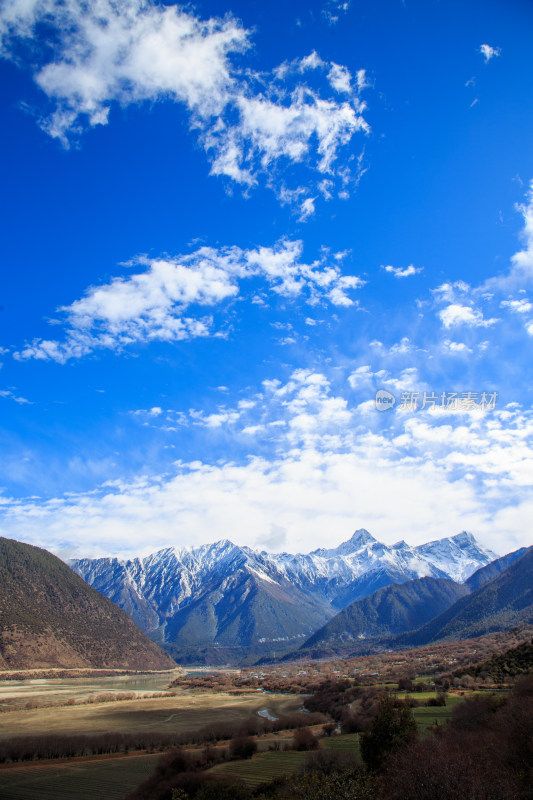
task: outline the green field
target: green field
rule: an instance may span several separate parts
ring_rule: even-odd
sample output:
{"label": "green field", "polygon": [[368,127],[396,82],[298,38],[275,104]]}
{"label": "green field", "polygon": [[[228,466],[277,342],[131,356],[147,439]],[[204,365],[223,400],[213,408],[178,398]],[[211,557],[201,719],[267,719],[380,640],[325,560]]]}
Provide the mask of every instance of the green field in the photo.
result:
{"label": "green field", "polygon": [[58,764],[31,764],[0,769],[0,800],[70,800],[117,800],[136,787],[152,773],[161,754],[155,755],[140,755],[116,758],[88,760]]}
{"label": "green field", "polygon": [[445,724],[448,719],[451,719],[454,710],[458,703],[462,702],[463,698],[457,695],[447,695],[447,701],[446,706],[424,707],[413,708],[413,715],[417,724],[419,733],[423,734],[427,733],[427,728],[436,722],[440,725]]}
{"label": "green field", "polygon": [[[255,755],[252,759],[225,763],[212,768],[211,773],[237,777],[254,786],[296,772],[310,754],[306,752],[282,751],[270,751]],[[359,754],[358,739],[358,734],[328,737],[321,740],[321,747],[338,752],[350,752]]]}
{"label": "green field", "polygon": [[271,751],[255,755],[251,760],[230,762],[216,766],[209,771],[213,774],[234,776],[243,780],[250,785],[257,785],[263,782],[270,781],[276,778],[294,773],[301,765],[307,756],[308,752],[275,752]]}
{"label": "green field", "polygon": [[435,691],[430,691],[426,692],[405,692],[397,693],[398,698],[402,699],[406,698],[418,700],[425,701],[431,698],[435,698],[437,695]]}
{"label": "green field", "polygon": [[[232,775],[241,779],[250,785],[254,785],[296,772],[307,756],[307,752],[297,752],[272,751],[257,754],[251,760],[230,762],[216,766],[211,771],[216,774]],[[413,715],[417,724],[420,736],[428,735],[428,727],[438,722],[441,726],[452,716],[454,708],[463,698],[456,695],[448,695],[446,706],[413,708]],[[356,733],[337,736],[321,738],[321,748],[338,752],[353,753],[360,756],[359,741],[359,735]],[[433,692],[427,696],[436,696]]]}
{"label": "green field", "polygon": [[354,733],[338,736],[326,737],[321,740],[321,746],[327,749],[339,752],[355,752],[358,756],[360,755],[359,742],[359,734]]}

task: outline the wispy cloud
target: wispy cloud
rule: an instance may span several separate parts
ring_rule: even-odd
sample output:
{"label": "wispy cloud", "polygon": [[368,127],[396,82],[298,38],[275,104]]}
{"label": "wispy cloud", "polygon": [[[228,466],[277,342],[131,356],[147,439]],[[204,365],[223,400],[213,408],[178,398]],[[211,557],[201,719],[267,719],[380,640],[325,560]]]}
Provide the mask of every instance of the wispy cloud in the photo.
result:
{"label": "wispy cloud", "polygon": [[516,207],[523,218],[523,228],[521,232],[521,239],[524,245],[522,249],[513,255],[511,259],[511,267],[508,272],[490,279],[484,285],[485,289],[502,291],[525,288],[533,282],[533,180],[529,183],[529,188],[525,202]]}
{"label": "wispy cloud", "polygon": [[469,355],[473,352],[471,348],[464,342],[459,342],[448,339],[446,339],[442,344],[443,351],[453,355],[460,355],[464,356]]}
{"label": "wispy cloud", "polygon": [[204,246],[191,254],[174,258],[140,259],[135,263],[144,267],[142,271],[123,277],[116,277],[106,284],[89,288],[83,298],[57,310],[63,317],[67,335],[64,341],[36,339],[14,354],[18,360],[34,359],[53,360],[63,363],[72,358],[79,358],[98,348],[118,350],[133,343],[156,340],[172,342],[220,334],[209,311],[240,296],[242,281],[252,278],[262,279],[269,293],[291,299],[302,296],[307,304],[329,303],[335,306],[349,306],[355,304],[350,294],[365,283],[360,277],[342,274],[337,259],[324,256],[309,265],[302,261],[302,242],[282,240],[274,246],[245,250],[235,247],[218,250]]}
{"label": "wispy cloud", "polygon": [[6,389],[8,390],[0,390],[0,397],[13,400],[15,402],[21,405],[26,404],[33,404],[31,401],[21,396],[17,396],[12,390]]}
{"label": "wispy cloud", "polygon": [[[509,326],[512,315],[524,320],[526,333],[531,331],[533,304],[526,295],[533,282],[533,180],[526,195],[525,202],[516,206],[523,219],[523,226],[520,235],[524,247],[510,257],[510,264],[508,270],[485,280],[481,285],[473,286],[465,281],[446,282],[431,290],[438,316],[444,328],[449,329],[462,327],[469,330],[489,328],[502,321]],[[445,344],[445,348],[450,352],[467,352],[464,348],[451,347]],[[464,346],[471,349],[473,342],[469,342]]]}
{"label": "wispy cloud", "polygon": [[307,178],[294,186],[302,191],[297,207],[303,220],[311,215],[310,197],[326,176],[344,195],[350,182],[356,181],[343,164],[337,167],[338,155],[356,133],[370,130],[363,114],[366,108],[359,95],[365,84],[363,69],[354,77],[341,65],[324,62],[315,54],[280,65],[269,74],[239,68],[239,60],[250,45],[250,33],[233,17],[202,19],[176,6],[155,5],[145,0],[90,0],[86,4],[76,0],[31,0],[25,3],[10,1],[0,13],[0,52],[4,57],[23,62],[23,53],[34,64],[38,40],[35,35],[37,28],[48,33],[34,73],[35,80],[55,108],[40,121],[43,129],[66,145],[86,128],[107,124],[113,105],[169,100],[181,104],[188,110],[190,123],[211,161],[211,174],[222,176],[248,189],[262,179],[281,197],[288,181],[276,175],[288,162],[308,168]]}
{"label": "wispy cloud", "polygon": [[326,0],[326,2],[322,12],[330,25],[334,25],[339,21],[340,17],[348,11],[352,0]]}

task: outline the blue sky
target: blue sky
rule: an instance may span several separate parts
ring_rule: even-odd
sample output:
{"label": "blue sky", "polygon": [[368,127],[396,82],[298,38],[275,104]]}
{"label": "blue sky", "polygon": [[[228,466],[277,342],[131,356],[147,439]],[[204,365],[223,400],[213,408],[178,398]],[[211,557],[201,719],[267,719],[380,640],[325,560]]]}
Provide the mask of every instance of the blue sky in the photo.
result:
{"label": "blue sky", "polygon": [[[531,542],[532,484],[533,201],[532,8],[530,2],[383,0],[379,2],[199,3],[187,7],[139,2],[12,0],[0,6],[3,267],[0,354],[0,532],[68,555],[139,554],[171,544],[194,545],[222,538],[271,550],[305,551],[348,538],[357,526],[390,543],[402,538],[414,544],[468,529],[500,554]],[[382,389],[395,404],[378,411],[375,396]]]}

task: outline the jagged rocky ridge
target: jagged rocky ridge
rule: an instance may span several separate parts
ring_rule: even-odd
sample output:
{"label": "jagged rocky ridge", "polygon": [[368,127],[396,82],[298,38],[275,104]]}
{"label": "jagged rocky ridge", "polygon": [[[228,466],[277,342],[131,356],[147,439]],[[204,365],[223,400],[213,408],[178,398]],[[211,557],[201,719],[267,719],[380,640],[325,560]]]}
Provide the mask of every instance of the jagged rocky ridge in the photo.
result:
{"label": "jagged rocky ridge", "polygon": [[182,663],[241,663],[267,655],[278,655],[296,648],[340,609],[382,587],[423,577],[464,581],[479,567],[490,563],[497,555],[480,546],[472,535],[466,533],[413,548],[403,541],[391,546],[380,543],[365,530],[358,530],[348,541],[333,549],[320,549],[308,554],[272,554],[237,546],[227,540],[195,548],[167,548],[144,558],[126,561],[110,558],[73,560],[71,565],[86,581],[127,611],[140,628]]}

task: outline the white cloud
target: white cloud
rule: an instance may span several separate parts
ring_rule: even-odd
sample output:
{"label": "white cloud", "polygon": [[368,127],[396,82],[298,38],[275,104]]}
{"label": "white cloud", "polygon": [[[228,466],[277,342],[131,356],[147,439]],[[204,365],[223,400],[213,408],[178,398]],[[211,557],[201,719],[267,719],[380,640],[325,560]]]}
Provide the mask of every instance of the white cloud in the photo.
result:
{"label": "white cloud", "polygon": [[175,6],[156,6],[142,0],[124,0],[116,5],[106,0],[93,0],[85,4],[71,0],[29,0],[23,3],[13,0],[5,5],[0,20],[4,57],[11,57],[17,40],[31,40],[39,24],[55,35],[48,38],[49,60],[35,74],[36,82],[58,108],[45,124],[50,135],[63,138],[82,125],[80,117],[85,117],[87,125],[106,124],[111,104],[115,101],[123,104],[159,99],[166,96],[183,103],[193,112],[203,116],[221,113],[227,99],[227,94],[232,84],[230,54],[240,53],[248,47],[248,32],[233,18],[203,21]]}
{"label": "white cloud", "polygon": [[524,226],[521,237],[524,242],[525,247],[521,250],[512,256],[512,269],[509,277],[512,279],[524,280],[529,282],[533,277],[533,181],[532,179],[527,197],[527,202],[517,207],[523,216]]}
{"label": "white cloud", "polygon": [[332,61],[327,77],[333,89],[340,93],[345,93],[349,95],[352,93],[352,76],[347,68]]}
{"label": "white cloud", "polygon": [[[203,20],[179,7],[153,4],[144,0],[90,0],[86,4],[78,0],[10,0],[0,14],[0,53],[19,62],[26,51],[31,64],[37,43],[35,32],[38,25],[48,32],[46,49],[40,54],[45,63],[34,71],[34,79],[56,109],[41,120],[43,129],[66,144],[88,127],[107,124],[114,105],[170,100],[183,105],[188,110],[191,129],[195,130],[211,162],[211,174],[224,176],[246,187],[254,186],[262,175],[280,197],[286,182],[276,177],[277,168],[282,169],[287,162],[303,164],[317,176],[316,183],[337,177],[344,189],[346,166],[335,167],[339,151],[349,144],[355,132],[369,132],[359,94],[366,85],[363,70],[358,71],[354,84],[346,67],[324,61],[316,54],[280,65],[269,74],[238,68],[237,59],[250,45],[250,34],[233,16]],[[305,195],[312,196],[312,176],[296,187]],[[303,219],[310,215],[302,205],[302,197],[297,207]],[[329,93],[319,78],[324,71],[329,82]]]}
{"label": "white cloud", "polygon": [[238,411],[226,409],[222,409],[215,413],[205,414],[202,412],[191,411],[190,414],[195,423],[211,429],[218,428],[236,423],[240,416],[240,412]]}
{"label": "white cloud", "polygon": [[362,365],[352,372],[348,377],[348,382],[352,389],[355,389],[361,386],[370,384],[374,375],[373,371],[369,365]]}
{"label": "white cloud", "polygon": [[[368,133],[369,127],[363,117],[365,106],[357,97],[358,87],[346,97],[346,89],[334,89],[335,95],[325,98],[308,83],[299,82],[292,88],[287,87],[295,74],[301,75],[303,60],[284,65],[264,87],[263,91],[250,95],[242,89],[232,102],[231,115],[237,107],[239,117],[238,124],[219,119],[204,135],[205,148],[214,154],[212,173],[227,176],[240,183],[253,185],[257,172],[267,172],[272,186],[276,180],[276,167],[288,162],[309,164],[319,175],[318,181],[322,183],[324,174],[330,179],[337,175],[343,182],[345,166],[337,169],[335,165],[340,148],[348,144],[356,132]],[[289,197],[284,191],[284,181],[280,181],[277,190],[279,197]],[[309,192],[308,186],[298,185],[299,194]],[[315,63],[306,65],[306,71],[317,69]],[[336,96],[339,92],[344,96],[341,100]],[[300,213],[304,211],[300,203]]]}
{"label": "white cloud", "polygon": [[470,285],[463,281],[456,281],[452,283],[446,282],[432,290],[431,290],[433,294],[439,301],[451,303],[455,301],[457,294],[465,296],[469,295],[471,291]]}
{"label": "white cloud", "polygon": [[293,372],[286,383],[276,380],[263,381],[263,390],[250,398],[242,399],[232,408],[220,404],[213,413],[190,408],[187,412],[179,410],[167,410],[164,419],[150,419],[153,415],[152,410],[139,410],[132,412],[144,425],[148,419],[153,426],[166,430],[173,429],[177,426],[191,425],[212,428],[232,427],[231,435],[235,439],[241,434],[248,436],[267,435],[269,445],[278,440],[289,441],[291,446],[318,445],[322,436],[338,442],[340,429],[348,429],[352,416],[345,398],[332,395],[330,382],[324,374],[305,369],[298,369]]}
{"label": "white cloud", "polygon": [[[518,291],[524,292],[526,287],[530,287],[533,281],[533,181],[531,179],[526,197],[525,202],[516,206],[523,219],[523,227],[519,237],[523,243],[524,247],[511,257],[511,266],[508,272],[488,279],[482,286],[481,290],[492,292],[504,292],[509,293]],[[519,303],[515,306],[509,305],[510,310],[516,310],[523,304]]]}
{"label": "white cloud", "polygon": [[302,203],[300,212],[299,221],[306,221],[307,219],[315,214],[315,205],[316,197],[312,198],[306,198]]}
{"label": "white cloud", "polygon": [[[524,204],[516,206],[523,219],[523,226],[520,237],[524,244],[523,248],[511,257],[510,269],[506,272],[486,280],[483,284],[473,287],[464,281],[446,282],[431,291],[443,326],[448,329],[460,326],[475,328],[489,328],[502,320],[489,315],[488,308],[493,312],[496,305],[517,315],[526,315],[533,311],[533,304],[525,295],[533,280],[533,182],[531,180]],[[451,352],[467,352],[463,347],[450,346],[445,341],[444,348]],[[529,320],[525,324],[526,332],[530,332],[531,324]],[[488,342],[478,344],[479,349],[486,349]]]}
{"label": "white cloud", "polygon": [[463,342],[458,342],[447,339],[442,343],[443,350],[455,355],[460,354],[471,354],[472,350]]}
{"label": "white cloud", "polygon": [[444,308],[438,313],[444,327],[448,328],[463,325],[471,327],[490,327],[499,321],[495,318],[485,319],[482,312],[469,306],[453,303]]}
{"label": "white cloud", "polygon": [[[408,367],[393,374],[389,371],[385,369],[375,370],[369,365],[362,365],[348,375],[347,380],[352,389],[363,389],[367,393],[372,393],[372,399],[377,389],[384,388],[398,392],[417,389],[421,390],[426,387],[422,382],[416,367]],[[409,342],[409,340],[401,340],[405,342]],[[410,352],[409,348],[404,352]]]}
{"label": "white cloud", "polygon": [[385,387],[394,389],[398,393],[406,391],[411,391],[422,388],[422,382],[419,375],[418,369],[415,367],[409,367],[402,370],[397,376],[387,376],[382,382]]}
{"label": "white cloud", "polygon": [[533,304],[528,300],[524,298],[516,300],[511,300],[503,301],[499,304],[503,307],[507,307],[512,311],[519,314],[526,313],[530,312],[533,308]]}
{"label": "white cloud", "polygon": [[402,269],[402,268],[391,266],[392,265],[382,266],[385,271],[394,275],[394,277],[399,279],[409,277],[420,273],[424,267],[416,268],[412,264],[407,267]]}
{"label": "white cloud", "polygon": [[156,340],[169,342],[218,335],[212,316],[206,316],[206,312],[240,295],[242,280],[260,277],[272,293],[290,298],[304,295],[307,302],[313,304],[327,301],[337,306],[348,306],[354,303],[348,293],[361,287],[365,282],[356,276],[343,276],[336,258],[330,266],[326,256],[310,264],[302,262],[302,242],[284,240],[272,247],[262,247],[245,251],[235,247],[218,250],[204,246],[191,254],[172,258],[148,260],[144,258],[137,262],[145,267],[144,271],[125,277],[116,277],[106,284],[89,288],[84,297],[58,310],[64,315],[67,332],[65,341],[35,340],[13,355],[20,360],[30,359],[53,360],[63,363],[72,358],[79,358],[98,348],[120,349],[133,343]]}
{"label": "white cloud", "polygon": [[501,55],[501,48],[491,46],[487,44],[482,44],[479,49],[479,51],[483,56],[485,60],[485,63],[488,63],[493,57],[497,57]]}
{"label": "white cloud", "polygon": [[396,343],[390,347],[389,351],[389,355],[404,355],[411,352],[416,349],[413,345],[408,337],[402,337],[401,341]]}
{"label": "white cloud", "polygon": [[[391,542],[403,537],[416,544],[468,528],[501,553],[528,544],[532,505],[530,491],[533,474],[533,415],[514,406],[475,417],[464,414],[450,420],[428,412],[408,416],[391,413],[385,430],[379,428],[383,415],[367,412],[363,426],[358,407],[352,409],[344,397],[335,393],[326,375],[309,369],[295,370],[285,384],[276,378],[264,382],[262,391],[238,411],[245,416],[234,422],[236,432],[252,438],[266,435],[274,450],[272,456],[252,454],[246,463],[177,463],[170,473],[104,484],[98,491],[44,501],[2,499],[2,533],[56,548],[65,545],[65,529],[82,552],[95,555],[111,552],[126,555],[149,552],[170,544],[197,544],[223,538],[231,529],[231,538],[238,543],[252,545],[267,541],[273,525],[286,530],[284,540],[270,546],[303,551],[345,540],[355,527],[366,526],[379,538]],[[221,426],[234,411],[227,409],[216,414],[200,414],[206,428]],[[392,385],[405,383],[405,376],[388,376]],[[360,368],[357,374],[364,376],[371,368]],[[382,502],[385,489],[388,503]]]}

